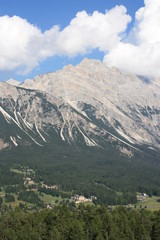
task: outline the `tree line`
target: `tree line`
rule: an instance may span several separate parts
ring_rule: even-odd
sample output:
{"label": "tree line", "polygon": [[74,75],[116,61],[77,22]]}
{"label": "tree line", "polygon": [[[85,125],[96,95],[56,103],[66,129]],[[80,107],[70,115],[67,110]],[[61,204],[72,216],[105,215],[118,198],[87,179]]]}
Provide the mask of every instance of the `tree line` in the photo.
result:
{"label": "tree line", "polygon": [[82,240],[104,240],[102,239],[111,240],[160,240],[160,212],[151,212],[143,209],[139,210],[133,209],[128,209],[124,207],[117,207],[110,210],[106,207],[101,206],[97,207],[80,205],[79,207],[69,207],[65,205],[55,207],[53,210],[43,210],[32,212],[18,208],[14,210],[8,210],[1,207],[0,218],[0,235],[2,240],[8,239],[17,240]]}

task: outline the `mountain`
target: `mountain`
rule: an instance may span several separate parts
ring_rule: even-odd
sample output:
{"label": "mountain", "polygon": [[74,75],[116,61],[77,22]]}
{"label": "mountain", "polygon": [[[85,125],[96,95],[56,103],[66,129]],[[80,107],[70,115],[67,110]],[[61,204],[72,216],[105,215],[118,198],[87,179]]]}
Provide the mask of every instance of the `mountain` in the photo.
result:
{"label": "mountain", "polygon": [[[11,174],[10,169],[20,165],[29,167],[36,172],[36,181],[59,186],[64,190],[87,196],[97,196],[99,203],[110,204],[128,203],[136,201],[136,191],[151,194],[159,194],[160,178],[159,180],[160,163],[159,159],[160,153],[160,86],[159,79],[147,79],[143,77],[123,73],[116,68],[109,68],[101,61],[84,59],[81,63],[76,66],[69,65],[54,73],[43,74],[36,77],[32,80],[27,80],[20,84],[16,82],[0,82],[0,183],[10,184],[12,178],[5,178]],[[18,179],[15,175],[14,179]]]}
{"label": "mountain", "polygon": [[20,85],[20,82],[12,78],[11,78],[6,82],[9,83],[11,85],[16,86]]}
{"label": "mountain", "polygon": [[[122,73],[116,68],[109,68],[103,63],[97,60],[84,59],[79,65],[75,66],[70,65],[57,72],[40,75],[31,80],[27,80],[18,86],[12,81],[12,85],[2,82],[0,84],[1,89],[0,98],[1,139],[1,145],[8,146],[11,141],[15,146],[24,142],[27,144],[34,143],[42,146],[49,142],[63,142],[77,146],[85,144],[89,146],[107,148],[108,142],[115,145],[120,151],[131,156],[137,151],[145,146],[149,149],[159,151],[160,147],[160,85],[157,79],[146,82],[143,78],[132,75]],[[5,132],[4,137],[2,133]]]}

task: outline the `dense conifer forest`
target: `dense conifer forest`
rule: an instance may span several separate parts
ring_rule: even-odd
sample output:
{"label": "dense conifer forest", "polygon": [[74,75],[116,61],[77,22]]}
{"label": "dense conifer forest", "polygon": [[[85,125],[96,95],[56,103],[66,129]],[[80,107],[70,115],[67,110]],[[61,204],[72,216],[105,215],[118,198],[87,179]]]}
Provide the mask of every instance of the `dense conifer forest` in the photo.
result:
{"label": "dense conifer forest", "polygon": [[150,212],[146,210],[133,210],[122,207],[117,207],[111,210],[105,207],[97,207],[80,205],[79,207],[68,207],[65,205],[55,207],[53,210],[43,210],[32,212],[27,211],[17,208],[14,210],[10,210],[6,208],[1,208],[0,217],[0,239],[7,240],[79,240],[133,240],[160,240],[160,212]]}
{"label": "dense conifer forest", "polygon": [[[138,154],[132,159],[130,159],[113,152],[107,152],[102,150],[92,149],[92,151],[86,148],[82,150],[63,146],[63,148],[55,145],[54,148],[50,146],[45,149],[29,147],[20,147],[10,151],[2,151],[0,154],[0,187],[7,187],[9,184],[13,186],[18,185],[18,189],[13,192],[24,192],[23,179],[23,175],[11,171],[11,168],[18,168],[27,166],[35,171],[34,181],[37,183],[43,182],[48,185],[58,185],[62,191],[86,196],[84,197],[96,196],[97,198],[96,204],[113,205],[136,203],[136,192],[146,193],[150,196],[154,195],[156,196],[160,196],[160,192],[159,188],[160,184],[159,173],[160,166],[158,157]],[[59,194],[52,191],[52,195]],[[13,193],[11,191],[7,192],[5,193]]]}
{"label": "dense conifer forest", "polygon": [[[137,193],[141,194],[146,193],[148,197],[155,195],[159,201],[160,192],[159,166],[159,157],[142,154],[137,155],[132,159],[117,154],[95,149],[89,150],[84,148],[83,150],[66,147],[50,146],[46,149],[35,148],[27,146],[27,148],[21,147],[11,151],[1,151],[0,156],[0,240],[104,240],[160,240],[160,212],[149,212],[145,206],[141,207],[137,207]],[[72,198],[77,194],[82,195],[86,198],[97,197],[89,204],[76,204]],[[43,201],[46,196],[55,200],[52,206]],[[25,184],[27,177],[32,183],[32,185]],[[56,186],[55,189],[43,187],[46,186]],[[114,207],[117,205],[126,205],[127,207],[120,206]],[[48,207],[52,209],[45,209]]]}

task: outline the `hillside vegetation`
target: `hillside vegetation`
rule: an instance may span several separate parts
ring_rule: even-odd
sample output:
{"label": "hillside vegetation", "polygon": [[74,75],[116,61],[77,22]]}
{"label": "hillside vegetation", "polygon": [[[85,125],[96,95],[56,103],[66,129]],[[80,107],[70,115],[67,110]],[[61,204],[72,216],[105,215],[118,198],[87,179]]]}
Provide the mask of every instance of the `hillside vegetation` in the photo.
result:
{"label": "hillside vegetation", "polygon": [[54,240],[52,239],[61,240],[101,240],[105,239],[112,240],[160,240],[160,212],[151,213],[145,210],[138,211],[136,210],[129,210],[123,207],[119,207],[110,211],[106,208],[102,207],[80,206],[77,208],[69,208],[64,205],[56,207],[52,210],[44,210],[32,213],[26,211],[22,211],[18,208],[13,211],[8,211],[4,209],[1,209],[0,220],[0,233],[1,239],[6,240],[12,239],[13,240]]}

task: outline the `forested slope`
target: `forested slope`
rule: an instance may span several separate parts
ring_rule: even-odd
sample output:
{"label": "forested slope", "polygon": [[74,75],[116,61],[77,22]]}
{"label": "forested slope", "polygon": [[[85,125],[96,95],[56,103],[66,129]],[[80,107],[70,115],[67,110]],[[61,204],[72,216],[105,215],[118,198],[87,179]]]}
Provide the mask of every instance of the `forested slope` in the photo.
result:
{"label": "forested slope", "polygon": [[37,212],[31,213],[23,211],[17,208],[16,210],[8,212],[1,210],[0,223],[0,239],[25,240],[54,240],[52,239],[61,240],[101,240],[105,239],[112,240],[160,240],[160,212],[152,213],[145,210],[137,211],[139,210],[130,210],[123,207],[119,207],[109,212],[107,208],[99,207],[98,208],[92,207],[78,206],[80,207],[70,209],[64,205],[56,207],[54,210],[44,210]]}

